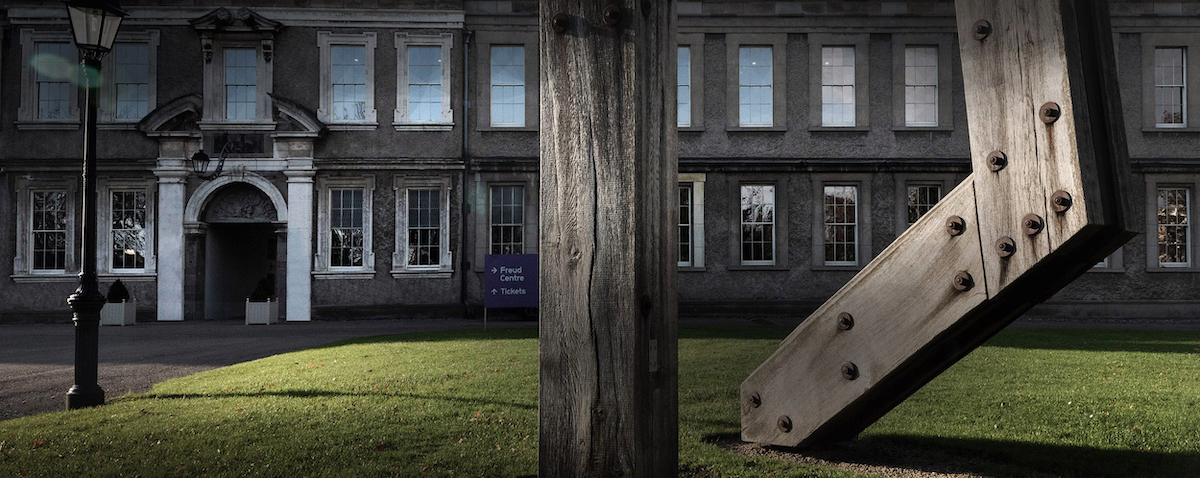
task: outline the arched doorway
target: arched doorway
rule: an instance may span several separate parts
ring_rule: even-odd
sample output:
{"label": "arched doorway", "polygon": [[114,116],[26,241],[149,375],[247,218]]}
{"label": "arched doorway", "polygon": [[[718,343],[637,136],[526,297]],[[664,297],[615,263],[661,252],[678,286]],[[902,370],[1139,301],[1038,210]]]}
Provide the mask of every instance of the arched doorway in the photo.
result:
{"label": "arched doorway", "polygon": [[196,286],[199,297],[203,297],[201,317],[205,319],[222,319],[244,317],[246,300],[260,287],[273,298],[281,294],[280,279],[284,274],[284,262],[280,255],[282,223],[278,220],[279,214],[272,199],[257,186],[239,181],[230,181],[213,189],[198,218],[204,227],[204,238],[197,246],[200,252],[196,264],[199,269]]}

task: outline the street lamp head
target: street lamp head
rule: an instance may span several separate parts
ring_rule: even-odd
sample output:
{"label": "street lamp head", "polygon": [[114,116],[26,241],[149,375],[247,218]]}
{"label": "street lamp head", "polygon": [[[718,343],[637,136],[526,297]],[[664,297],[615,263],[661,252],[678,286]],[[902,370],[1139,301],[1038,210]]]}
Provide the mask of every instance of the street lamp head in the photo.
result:
{"label": "street lamp head", "polygon": [[192,156],[190,161],[193,171],[199,176],[204,177],[207,171],[210,162],[210,158],[203,150],[199,150]]}
{"label": "street lamp head", "polygon": [[76,45],[85,59],[99,60],[112,49],[120,24],[127,13],[121,9],[118,0],[64,0],[73,32]]}

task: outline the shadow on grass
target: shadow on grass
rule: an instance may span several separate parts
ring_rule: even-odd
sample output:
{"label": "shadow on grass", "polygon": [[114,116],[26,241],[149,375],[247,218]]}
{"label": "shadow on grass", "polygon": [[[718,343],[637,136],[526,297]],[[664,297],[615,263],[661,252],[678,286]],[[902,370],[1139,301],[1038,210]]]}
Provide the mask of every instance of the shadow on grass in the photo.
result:
{"label": "shadow on grass", "polygon": [[467,329],[382,335],[341,340],[309,348],[305,350],[313,350],[331,348],[354,344],[418,343],[439,342],[499,341],[504,340],[521,340],[538,338],[538,328],[503,328],[489,330]]}
{"label": "shadow on grass", "polygon": [[797,449],[744,443],[736,433],[707,436],[705,440],[731,452],[749,456],[765,456],[789,461],[856,469],[863,467],[880,468],[874,472],[887,471],[963,474],[1019,478],[1040,476],[1136,478],[1142,477],[1189,478],[1200,476],[1200,454],[1191,452],[1171,453],[1137,450],[1105,449],[1024,442],[901,435],[872,436],[864,439]]}
{"label": "shadow on grass", "polygon": [[1146,331],[1091,329],[1086,330],[1070,329],[1043,329],[1041,330],[1007,330],[991,339],[984,345],[996,347],[1035,350],[1061,350],[1115,352],[1176,353],[1193,354],[1200,352],[1200,332],[1192,331]]}
{"label": "shadow on grass", "polygon": [[472,404],[482,404],[512,407],[533,410],[538,407],[534,404],[527,404],[499,401],[483,398],[410,394],[412,393],[391,393],[384,391],[340,392],[320,390],[279,390],[277,391],[245,392],[222,392],[210,394],[161,394],[153,392],[125,397],[121,400],[135,401],[161,399],[169,400],[188,399],[252,398],[273,397],[298,398],[329,398],[362,397],[401,398],[424,400],[436,400]]}

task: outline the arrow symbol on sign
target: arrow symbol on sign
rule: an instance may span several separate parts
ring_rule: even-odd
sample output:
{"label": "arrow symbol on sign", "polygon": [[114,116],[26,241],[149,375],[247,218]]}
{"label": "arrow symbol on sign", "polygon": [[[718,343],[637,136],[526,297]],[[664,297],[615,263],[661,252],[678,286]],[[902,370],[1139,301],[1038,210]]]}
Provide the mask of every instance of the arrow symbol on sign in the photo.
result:
{"label": "arrow symbol on sign", "polygon": [[491,269],[491,273],[494,274],[498,273],[497,272],[497,268],[493,267]]}
{"label": "arrow symbol on sign", "polygon": [[497,290],[496,289],[492,289],[491,292],[492,295],[496,295],[497,294]]}

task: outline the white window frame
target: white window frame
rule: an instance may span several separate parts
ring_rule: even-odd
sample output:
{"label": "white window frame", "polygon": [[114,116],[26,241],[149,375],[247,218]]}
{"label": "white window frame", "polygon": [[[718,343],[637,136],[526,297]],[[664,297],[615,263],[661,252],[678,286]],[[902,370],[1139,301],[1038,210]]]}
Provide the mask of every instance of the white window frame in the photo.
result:
{"label": "white window frame", "polygon": [[[1188,48],[1184,46],[1156,46],[1152,49],[1154,56],[1154,82],[1152,86],[1155,91],[1155,101],[1152,106],[1155,113],[1154,124],[1155,128],[1186,128],[1188,124],[1187,105],[1187,96],[1188,90],[1187,86],[1188,68],[1187,54]],[[1162,123],[1157,116],[1158,109],[1157,92],[1159,88],[1179,88],[1180,96],[1181,122],[1177,123]],[[1182,74],[1181,83],[1175,84],[1159,83],[1157,56],[1158,50],[1179,50],[1181,63]]]}
{"label": "white window frame", "polygon": [[[395,202],[395,246],[392,257],[392,274],[394,278],[406,277],[415,278],[449,278],[453,271],[453,253],[450,248],[450,206],[452,189],[450,177],[409,176],[401,174],[394,176],[393,187]],[[439,191],[439,212],[440,216],[439,227],[439,263],[435,265],[427,265],[417,266],[408,264],[408,191],[413,189],[428,190],[434,189]]]}
{"label": "white window frame", "polygon": [[[738,85],[739,93],[738,97],[739,117],[739,126],[745,128],[769,128],[774,126],[773,110],[774,102],[773,96],[774,86],[773,76],[775,68],[773,58],[773,49],[771,45],[740,45],[738,51],[738,60],[739,78]],[[742,74],[742,68],[748,67],[743,62],[743,57],[751,50],[766,52],[766,57],[771,59],[771,64],[764,67],[769,69],[768,84],[747,84]],[[766,122],[750,122],[741,115],[741,107],[747,105],[752,107],[757,105],[747,103],[748,99],[742,93],[748,90],[755,90],[765,88],[768,92],[768,101],[765,105],[768,112]],[[750,65],[751,68],[765,68],[761,65]],[[765,106],[760,103],[756,106]]]}
{"label": "white window frame", "polygon": [[1187,263],[1159,263],[1159,254],[1157,205],[1158,191],[1162,189],[1187,189],[1188,212],[1190,216],[1195,210],[1196,191],[1200,191],[1200,174],[1176,173],[1152,173],[1144,175],[1145,187],[1144,211],[1145,217],[1145,249],[1146,271],[1150,273],[1167,272],[1200,272],[1200,261],[1196,260],[1197,254],[1200,250],[1196,228],[1189,217],[1186,231]]}
{"label": "white window frame", "polygon": [[[157,184],[154,179],[138,178],[122,178],[100,177],[97,181],[98,212],[97,269],[98,274],[118,276],[150,276],[156,273],[156,245],[155,238],[156,226]],[[146,251],[144,251],[144,267],[139,269],[119,269],[112,267],[111,253],[112,247],[112,192],[143,192],[146,197],[146,217],[145,221]]]}
{"label": "white window frame", "polygon": [[[756,182],[741,182],[738,188],[739,193],[738,200],[739,207],[738,238],[739,263],[743,266],[774,266],[777,262],[778,239],[779,205],[779,187],[778,183]],[[743,218],[741,203],[742,190],[747,187],[771,187],[773,195],[772,214],[770,239],[771,243],[771,260],[747,260],[743,254],[744,250],[743,235],[745,226],[756,224],[768,224],[766,223],[746,223]]]}
{"label": "white window frame", "polygon": [[[203,118],[198,124],[201,130],[226,129],[232,126],[245,130],[273,130],[276,124],[273,118],[270,95],[273,91],[273,64],[272,59],[274,47],[273,39],[252,39],[230,36],[213,39],[202,37],[202,47],[205,53],[204,72],[204,103]],[[255,74],[256,113],[254,118],[233,120],[226,118],[225,49],[251,49],[255,50],[256,66]]]}
{"label": "white window frame", "polygon": [[[956,99],[953,95],[954,76],[957,69],[951,68],[954,64],[951,54],[958,49],[953,34],[892,34],[893,63],[892,67],[893,81],[893,97],[892,106],[894,111],[892,127],[892,131],[928,131],[932,130],[945,131],[953,130],[954,106]],[[937,51],[937,80],[936,109],[937,123],[930,125],[908,125],[906,115],[906,49],[910,47],[935,47]]]}
{"label": "white window frame", "polygon": [[703,270],[705,266],[705,237],[704,206],[706,173],[679,173],[678,180],[680,186],[690,186],[692,197],[691,218],[691,237],[691,260],[687,262],[679,261],[677,264],[679,268],[687,270]]}
{"label": "white window frame", "polygon": [[[314,277],[318,279],[369,279],[375,276],[375,258],[372,239],[373,235],[373,198],[375,187],[375,178],[371,175],[348,177],[317,177],[316,188],[319,194],[318,225],[316,232],[318,236],[318,250],[314,260]],[[336,189],[363,189],[363,266],[331,266],[331,192]]]}
{"label": "white window frame", "polygon": [[1192,189],[1190,185],[1180,185],[1176,186],[1159,184],[1156,189],[1154,198],[1156,202],[1163,190],[1178,191],[1183,191],[1184,195],[1185,220],[1188,221],[1181,226],[1177,224],[1162,224],[1157,218],[1157,206],[1156,204],[1154,236],[1156,248],[1161,247],[1163,243],[1157,239],[1160,230],[1167,227],[1183,228],[1183,247],[1186,261],[1180,262],[1163,262],[1159,255],[1158,266],[1165,268],[1188,268],[1195,262],[1191,251],[1193,247],[1192,234],[1192,227],[1190,219],[1192,196]]}
{"label": "white window frame", "polygon": [[[691,52],[692,50],[690,46],[677,46],[676,62],[677,70],[676,74],[677,80],[676,94],[677,128],[687,128],[692,126],[691,99],[692,86],[691,77]],[[682,112],[681,109],[686,103],[687,109],[686,113]],[[687,76],[687,81],[682,80],[685,72]],[[682,90],[686,87],[686,93]],[[684,58],[686,52],[686,63]]]}
{"label": "white window frame", "polygon": [[[497,123],[495,116],[495,104],[494,95],[490,96],[494,99],[489,102],[489,116],[491,119],[489,126],[496,128],[515,128],[524,127],[528,122],[528,116],[523,114],[521,123]],[[522,89],[526,89],[530,80],[527,75],[523,76],[521,85],[496,85],[493,72],[495,65],[489,60],[489,77],[491,80],[488,85],[489,92],[494,93],[496,86],[507,87],[517,86]],[[494,44],[489,46],[489,59],[494,57],[492,55],[497,48],[509,48],[519,50],[523,52],[522,61],[522,69],[528,62],[528,53],[522,45],[508,45]],[[531,99],[527,95],[523,97],[522,107],[527,107]]]}
{"label": "white window frame", "polygon": [[[822,208],[821,214],[823,227],[822,234],[824,234],[824,226],[844,227],[849,226],[854,228],[854,236],[852,242],[843,242],[843,244],[852,246],[854,257],[854,261],[846,261],[830,260],[823,250],[822,257],[823,265],[832,267],[845,266],[856,266],[862,263],[860,252],[859,240],[861,236],[860,219],[862,215],[860,198],[861,194],[857,184],[831,182],[823,184],[821,190],[822,200],[821,204]],[[854,217],[852,222],[827,222],[824,218],[824,207],[838,207],[837,205],[827,203],[828,194],[826,191],[830,188],[847,188],[854,188]],[[824,238],[823,246],[829,245],[828,238]]]}
{"label": "white window frame", "polygon": [[[393,125],[397,131],[447,131],[454,127],[451,101],[453,56],[452,52],[454,37],[452,33],[429,34],[412,34],[399,32],[394,35],[397,54],[397,100]],[[440,119],[434,122],[414,122],[409,119],[408,92],[408,46],[432,46],[441,48],[442,72],[441,80],[442,108]]]}
{"label": "white window frame", "polygon": [[[18,177],[16,181],[16,222],[16,248],[14,257],[12,278],[14,282],[77,281],[79,268],[77,257],[79,250],[76,240],[76,221],[77,181],[73,179],[49,179]],[[33,270],[32,244],[32,196],[34,192],[48,192],[59,191],[66,193],[67,222],[66,231],[66,250],[63,270]]]}
{"label": "white window frame", "polygon": [[[1200,64],[1200,36],[1190,33],[1140,33],[1142,80],[1142,131],[1170,133],[1200,131],[1200,127],[1194,120],[1200,117],[1200,76],[1186,70]],[[1156,109],[1156,83],[1155,52],[1156,48],[1183,48],[1184,79],[1182,109],[1184,124],[1159,124]]]}
{"label": "white window frame", "polygon": [[[705,118],[703,113],[704,99],[704,68],[704,34],[700,33],[677,34],[678,48],[686,48],[689,52],[690,61],[689,65],[690,85],[690,94],[688,100],[690,104],[690,116],[687,120],[687,126],[677,126],[679,131],[703,131]],[[677,118],[679,124],[682,118]]]}
{"label": "white window frame", "polygon": [[[476,45],[473,49],[476,75],[474,79],[478,86],[475,90],[476,109],[475,131],[538,131],[540,124],[540,110],[538,98],[540,93],[539,68],[539,41],[537,32],[496,31],[479,30],[476,35]],[[491,46],[523,46],[525,53],[525,121],[523,126],[493,126],[491,119]]]}
{"label": "white window frame", "polygon": [[[858,61],[858,53],[853,45],[821,45],[821,87],[822,91],[821,102],[822,119],[821,126],[835,128],[856,126],[857,114],[856,110],[857,104],[856,94],[857,86],[854,79]],[[834,106],[845,106],[841,103],[829,103],[825,101],[825,88],[845,88],[850,87],[851,93],[851,101],[849,105],[851,116],[847,123],[838,123],[827,121],[825,115],[827,108]],[[850,68],[850,84],[834,83],[827,80],[827,68]],[[835,50],[851,52],[851,65],[829,65],[826,56]]]}
{"label": "white window frame", "polygon": [[[854,270],[862,269],[873,258],[872,239],[873,222],[872,195],[872,183],[874,175],[867,173],[845,173],[831,174],[819,173],[811,176],[813,209],[811,217],[812,223],[812,254],[811,269],[817,271]],[[853,263],[847,261],[825,262],[825,230],[824,211],[825,197],[824,190],[826,186],[852,186],[857,188],[856,198],[855,259]],[[907,202],[899,199],[894,201],[897,221],[904,220],[900,214],[901,208]],[[898,178],[896,186],[897,194],[906,189]]]}
{"label": "white window frame", "polygon": [[[125,119],[117,118],[116,111],[117,94],[116,89],[116,54],[110,53],[103,61],[102,74],[105,78],[101,86],[98,111],[98,129],[135,129],[142,118],[132,119]],[[115,44],[130,43],[143,43],[147,46],[148,61],[147,82],[147,115],[157,107],[157,49],[159,45],[159,31],[155,30],[140,32],[119,32]]]}
{"label": "white window frame", "polygon": [[492,236],[492,227],[496,225],[492,221],[492,209],[495,205],[492,201],[492,192],[494,188],[503,187],[521,187],[521,205],[520,209],[522,215],[520,223],[506,223],[501,225],[507,227],[517,226],[521,231],[521,254],[529,253],[529,246],[528,235],[525,230],[528,223],[528,193],[527,191],[528,185],[521,183],[498,182],[488,184],[486,188],[487,199],[486,200],[486,227],[487,241],[486,254],[494,254],[493,251],[495,243]]}
{"label": "white window frame", "polygon": [[[904,205],[905,217],[905,224],[906,228],[912,226],[917,221],[910,221],[908,215],[908,210],[915,206],[918,208],[918,214],[917,219],[918,221],[927,214],[935,206],[939,203],[946,193],[944,184],[939,182],[915,181],[905,183]],[[932,203],[926,204],[919,203],[914,205],[910,201],[911,197],[908,191],[913,188],[937,188],[936,192],[937,196]],[[919,211],[922,207],[926,208],[924,212]]]}
{"label": "white window frame", "polygon": [[[375,130],[377,126],[377,113],[374,94],[375,86],[374,78],[375,64],[376,34],[372,32],[349,34],[337,34],[326,31],[318,31],[318,44],[320,56],[320,90],[319,107],[317,111],[318,120],[326,124],[327,128],[332,131]],[[366,85],[365,90],[365,116],[363,120],[334,120],[333,115],[332,50],[334,46],[356,46],[365,48]]]}
{"label": "white window frame", "polygon": [[[904,49],[905,63],[905,73],[904,77],[905,87],[905,120],[904,125],[908,127],[928,127],[937,126],[940,120],[939,107],[940,102],[939,95],[941,87],[939,79],[939,73],[942,67],[939,58],[939,45],[905,45]],[[923,105],[927,103],[916,103],[911,101],[910,89],[918,88],[933,88],[933,101],[932,106],[933,116],[932,121],[910,121],[907,110],[910,105]],[[916,52],[932,50],[933,66],[932,64],[933,83],[921,83],[910,80],[909,69],[931,68],[927,65],[910,65],[908,61],[910,51]]]}
{"label": "white window frame", "polygon": [[[64,130],[79,129],[81,114],[79,88],[69,87],[69,96],[68,117],[63,119],[39,119],[38,114],[38,93],[37,72],[32,63],[39,43],[68,43],[71,56],[68,60],[73,65],[79,65],[78,51],[74,46],[71,33],[67,31],[36,31],[32,29],[21,29],[20,36],[23,56],[22,69],[22,92],[16,127],[19,129]],[[78,68],[75,68],[72,80],[79,78]]]}

